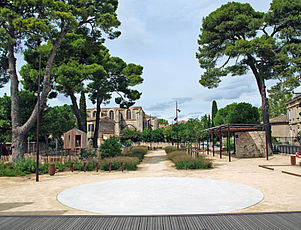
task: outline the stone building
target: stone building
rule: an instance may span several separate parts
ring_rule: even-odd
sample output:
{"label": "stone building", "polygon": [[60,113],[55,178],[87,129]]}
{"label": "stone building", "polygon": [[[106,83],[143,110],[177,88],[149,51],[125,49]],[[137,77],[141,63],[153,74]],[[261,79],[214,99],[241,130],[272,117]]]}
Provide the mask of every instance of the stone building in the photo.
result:
{"label": "stone building", "polygon": [[271,130],[272,132],[272,136],[277,137],[281,139],[281,138],[285,138],[289,137],[289,124],[288,117],[285,113],[285,115],[281,115],[277,117],[270,119]]}
{"label": "stone building", "polygon": [[[287,107],[287,112],[289,127],[289,136],[293,141],[293,139],[298,137],[300,133],[301,123],[301,91],[295,91],[294,94],[293,99],[289,101],[286,103]],[[295,143],[291,143],[289,144],[293,144]]]}
{"label": "stone building", "polygon": [[[131,107],[127,109],[121,108],[101,108],[100,116],[99,131],[99,138],[98,143],[100,144],[103,140],[108,138],[111,136],[120,136],[122,130],[126,128],[133,128],[139,131],[143,131],[145,129],[149,128],[156,129],[159,127],[157,118],[147,115],[139,105],[135,107]],[[94,133],[96,117],[96,108],[87,109],[87,137],[89,141],[93,137]]]}

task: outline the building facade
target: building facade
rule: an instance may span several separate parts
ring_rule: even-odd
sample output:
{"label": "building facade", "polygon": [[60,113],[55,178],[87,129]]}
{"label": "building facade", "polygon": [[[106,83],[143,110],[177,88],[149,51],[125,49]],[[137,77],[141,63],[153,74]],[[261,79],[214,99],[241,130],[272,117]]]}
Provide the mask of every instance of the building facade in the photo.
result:
{"label": "building facade", "polygon": [[[128,128],[132,128],[137,130],[141,132],[145,129],[149,128],[156,129],[159,127],[157,118],[145,114],[141,106],[137,106],[135,107],[131,107],[127,109],[121,108],[101,108],[100,115],[99,128],[99,132],[98,134],[99,138],[98,143],[100,144],[103,140],[108,138],[111,136],[120,136],[123,129]],[[96,108],[87,109],[87,137],[89,141],[94,135],[96,116]]]}
{"label": "building facade", "polygon": [[301,93],[300,91],[296,91],[294,94],[293,99],[289,101],[286,103],[287,107],[287,113],[289,125],[289,137],[293,138],[299,136],[301,127]]}

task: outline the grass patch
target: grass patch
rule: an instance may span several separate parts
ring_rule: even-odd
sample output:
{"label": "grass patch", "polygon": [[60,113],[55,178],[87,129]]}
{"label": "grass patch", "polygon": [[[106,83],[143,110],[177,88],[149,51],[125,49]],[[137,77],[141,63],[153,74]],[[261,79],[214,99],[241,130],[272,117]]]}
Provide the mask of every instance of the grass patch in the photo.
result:
{"label": "grass patch", "polygon": [[175,165],[177,169],[205,169],[212,168],[212,162],[208,159],[207,159],[203,156],[201,156],[194,158],[190,155],[187,155],[185,151],[174,151],[168,154],[168,159],[172,161]]}
{"label": "grass patch", "polygon": [[139,160],[140,163],[144,158],[145,154],[147,153],[148,149],[146,146],[134,146],[136,147],[131,147],[131,149],[127,152],[123,153],[122,156],[133,157],[137,157]]}
{"label": "grass patch", "polygon": [[168,154],[171,152],[177,151],[177,147],[173,146],[166,146],[168,147],[164,147],[165,152]]}
{"label": "grass patch", "polygon": [[127,157],[122,157],[106,158],[100,162],[101,168],[103,170],[108,171],[109,169],[109,163],[111,163],[111,170],[121,170],[121,165],[122,161],[124,165],[124,170],[127,170],[132,171],[137,169],[137,166],[139,163],[140,162],[138,157],[131,157],[125,156]]}

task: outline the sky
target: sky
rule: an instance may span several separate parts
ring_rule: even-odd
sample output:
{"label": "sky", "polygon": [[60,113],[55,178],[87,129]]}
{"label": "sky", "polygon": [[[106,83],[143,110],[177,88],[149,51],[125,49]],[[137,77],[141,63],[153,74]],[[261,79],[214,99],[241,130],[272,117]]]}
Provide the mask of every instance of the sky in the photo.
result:
{"label": "sky", "polygon": [[[144,82],[134,88],[143,93],[140,99],[136,102],[135,106],[141,106],[146,113],[159,118],[167,119],[171,123],[175,116],[175,105],[177,100],[180,111],[179,119],[198,118],[211,112],[211,105],[213,100],[217,101],[218,109],[234,102],[247,102],[257,107],[262,104],[255,80],[251,73],[237,77],[224,77],[218,88],[208,89],[202,86],[198,82],[202,73],[195,55],[198,48],[197,42],[203,18],[227,2],[219,0],[150,0],[146,1],[136,0],[119,0],[118,17],[122,24],[119,28],[122,34],[118,39],[108,40],[104,43],[109,49],[112,56],[118,56],[128,63],[135,63],[143,66],[143,74]],[[255,10],[265,12],[269,9],[271,0],[246,0],[237,2],[250,3]],[[70,99],[60,95],[48,103],[52,106],[67,104],[71,104]],[[9,94],[9,83],[1,90],[0,97],[5,93]],[[23,63],[22,55],[18,55],[18,69]],[[95,107],[87,97],[87,108]],[[117,107],[113,99],[111,104],[103,107]],[[274,82],[267,82],[267,87],[271,86]]]}

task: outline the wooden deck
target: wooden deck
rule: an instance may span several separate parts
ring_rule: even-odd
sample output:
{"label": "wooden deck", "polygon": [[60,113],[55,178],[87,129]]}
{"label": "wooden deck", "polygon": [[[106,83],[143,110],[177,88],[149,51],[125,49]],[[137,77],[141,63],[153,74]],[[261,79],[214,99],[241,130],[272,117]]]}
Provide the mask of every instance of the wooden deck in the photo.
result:
{"label": "wooden deck", "polygon": [[233,214],[192,215],[166,216],[0,216],[0,229],[10,230],[19,229],[41,230],[52,229],[83,229],[90,230],[94,229],[123,230],[129,229],[130,230],[135,229],[144,230],[157,229],[161,230],[194,229],[203,230],[208,229],[217,229],[232,230],[236,229],[247,230],[259,229],[261,230],[276,229],[281,230],[285,229],[290,230],[301,230],[301,212],[280,212],[278,213],[255,213]]}

